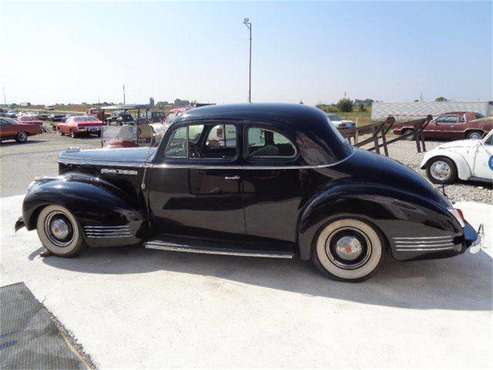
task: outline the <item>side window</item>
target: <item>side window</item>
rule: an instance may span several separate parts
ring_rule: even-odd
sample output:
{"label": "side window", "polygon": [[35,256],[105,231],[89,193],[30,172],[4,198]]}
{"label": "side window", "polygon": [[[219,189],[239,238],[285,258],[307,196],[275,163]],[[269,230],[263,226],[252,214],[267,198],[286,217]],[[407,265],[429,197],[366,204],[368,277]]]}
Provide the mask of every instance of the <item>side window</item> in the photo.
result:
{"label": "side window", "polygon": [[460,123],[464,123],[465,121],[465,115],[461,115],[459,116],[458,117],[458,122]]}
{"label": "side window", "polygon": [[188,156],[188,147],[187,143],[188,143],[187,139],[188,127],[179,127],[173,131],[169,140],[166,147],[165,154],[165,158],[179,158],[186,159]]}
{"label": "side window", "polygon": [[456,124],[458,121],[458,117],[454,115],[443,115],[445,116],[441,116],[437,119],[437,123],[443,125],[447,125]]}
{"label": "side window", "polygon": [[290,158],[296,156],[296,151],[295,147],[290,140],[281,134],[267,129],[256,127],[249,127],[247,137],[248,156],[252,158]]}
{"label": "side window", "polygon": [[236,126],[229,124],[214,125],[209,132],[205,145],[208,149],[221,148],[236,148]]}
{"label": "side window", "polygon": [[234,159],[237,154],[237,133],[236,126],[229,124],[191,124],[191,125],[175,129],[172,133],[166,147],[165,154],[165,158],[175,158],[196,160],[203,159],[228,160]]}

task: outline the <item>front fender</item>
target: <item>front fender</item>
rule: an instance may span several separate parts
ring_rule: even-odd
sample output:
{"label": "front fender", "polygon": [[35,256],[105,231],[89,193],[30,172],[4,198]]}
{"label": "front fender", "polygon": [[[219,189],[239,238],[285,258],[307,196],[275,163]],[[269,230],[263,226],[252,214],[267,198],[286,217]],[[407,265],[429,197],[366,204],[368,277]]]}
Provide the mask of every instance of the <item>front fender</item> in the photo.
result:
{"label": "front fender", "polygon": [[145,209],[138,204],[138,200],[132,199],[124,192],[110,183],[95,177],[79,174],[68,174],[54,178],[42,179],[33,183],[30,187],[23,203],[23,219],[28,230],[36,228],[37,217],[42,208],[51,204],[59,205],[68,209],[76,218],[83,230],[83,234],[89,245],[112,245],[110,238],[103,243],[103,236],[89,240],[85,227],[102,227],[127,226],[130,233],[128,244],[132,244],[139,241],[145,225]]}
{"label": "front fender", "polygon": [[456,165],[458,177],[462,180],[468,180],[472,175],[472,170],[469,165],[467,160],[460,154],[446,149],[438,149],[428,152],[424,157],[420,167],[421,169],[425,169],[431,159],[438,157],[445,157],[451,159],[454,163]]}
{"label": "front fender", "polygon": [[395,258],[400,259],[407,259],[407,256],[402,256],[395,252],[394,243],[394,238],[414,236],[420,236],[461,235],[462,229],[458,223],[443,206],[421,196],[378,184],[341,184],[321,193],[308,202],[301,213],[298,224],[298,245],[300,258],[306,260],[310,259],[313,243],[323,226],[336,219],[346,217],[356,218],[366,222],[375,227],[380,233]]}

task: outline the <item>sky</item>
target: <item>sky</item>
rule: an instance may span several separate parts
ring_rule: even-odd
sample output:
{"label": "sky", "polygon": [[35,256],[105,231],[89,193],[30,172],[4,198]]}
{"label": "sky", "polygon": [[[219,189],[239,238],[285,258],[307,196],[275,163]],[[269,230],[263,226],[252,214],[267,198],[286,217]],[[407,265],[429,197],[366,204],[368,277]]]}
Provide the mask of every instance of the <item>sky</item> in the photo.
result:
{"label": "sky", "polygon": [[493,2],[369,2],[69,2],[12,2],[0,0],[0,85],[8,102],[29,102],[39,104],[122,101],[122,84],[126,85],[127,103],[146,103],[151,96],[157,101],[172,101],[177,98],[220,103],[246,102],[248,97],[248,31],[241,21],[248,16],[253,24],[252,98],[255,102],[332,103],[346,95],[351,98],[369,98],[386,101],[412,101],[422,95],[426,101],[442,96],[455,100],[493,100]]}

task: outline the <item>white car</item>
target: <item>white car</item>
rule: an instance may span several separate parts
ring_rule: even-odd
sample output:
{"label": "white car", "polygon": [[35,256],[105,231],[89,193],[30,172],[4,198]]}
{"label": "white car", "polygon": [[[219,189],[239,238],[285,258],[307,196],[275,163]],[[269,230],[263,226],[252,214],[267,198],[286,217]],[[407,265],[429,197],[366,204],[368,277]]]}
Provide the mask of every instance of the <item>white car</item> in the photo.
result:
{"label": "white car", "polygon": [[345,129],[348,128],[355,128],[356,124],[353,121],[349,120],[343,120],[340,116],[335,113],[326,113],[327,118],[328,118],[333,125],[337,128]]}
{"label": "white car", "polygon": [[420,167],[426,170],[428,178],[434,183],[443,184],[449,184],[454,182],[458,179],[466,181],[468,180],[493,182],[493,129],[483,139],[479,140],[472,139],[455,141],[443,144],[426,153]]}

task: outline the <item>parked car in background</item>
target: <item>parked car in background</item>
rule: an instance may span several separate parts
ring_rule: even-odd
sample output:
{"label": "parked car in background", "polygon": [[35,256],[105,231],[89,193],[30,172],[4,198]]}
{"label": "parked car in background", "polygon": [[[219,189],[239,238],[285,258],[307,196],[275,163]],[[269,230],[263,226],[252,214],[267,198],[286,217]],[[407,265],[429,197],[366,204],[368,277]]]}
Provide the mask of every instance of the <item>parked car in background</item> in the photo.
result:
{"label": "parked car in background", "polygon": [[108,124],[114,124],[121,125],[125,124],[134,125],[136,122],[133,116],[127,111],[115,111],[117,112],[113,112],[107,119]]}
{"label": "parked car in background", "polygon": [[48,118],[49,118],[50,121],[55,122],[65,122],[67,118],[68,117],[64,114],[50,114]]}
{"label": "parked car in background", "polygon": [[59,176],[36,180],[30,185],[23,203],[23,215],[15,224],[16,230],[24,226],[29,230],[36,229],[42,244],[53,254],[63,257],[75,256],[86,246],[97,247],[145,244],[146,248],[179,252],[277,258],[297,258],[310,261],[324,274],[335,279],[354,282],[369,278],[384,262],[386,254],[400,261],[460,255],[481,239],[450,201],[422,177],[403,164],[367,151],[353,148],[320,110],[297,104],[240,104],[198,108],[182,114],[166,132],[158,148],[141,148],[81,150],[76,148],[62,152],[59,157]]}
{"label": "parked car in background", "polygon": [[101,135],[101,130],[104,125],[105,124],[94,116],[70,116],[65,122],[59,123],[56,127],[56,131],[61,135],[69,135],[73,138],[82,134],[89,135],[94,134],[100,137]]}
{"label": "parked car in background", "polygon": [[466,181],[471,180],[493,182],[493,131],[492,129],[483,140],[465,140],[455,141],[443,144],[426,153],[420,167],[426,170],[428,178],[434,183],[445,184],[455,183],[458,179]]}
{"label": "parked car in background", "polygon": [[[493,118],[485,118],[481,113],[469,112],[449,112],[438,116],[429,123],[423,130],[424,139],[442,139],[447,140],[470,139],[480,139],[493,128]],[[404,135],[414,133],[414,126],[403,125],[393,130],[394,134],[399,135]],[[412,139],[411,135],[409,138]]]}
{"label": "parked car in background", "polygon": [[36,135],[42,132],[40,125],[37,124],[23,123],[22,124],[17,121],[13,119],[4,117],[0,117],[0,140],[15,140],[19,143],[24,143],[28,140],[28,136]]}
{"label": "parked car in background", "polygon": [[35,124],[41,126],[43,125],[43,121],[38,118],[37,116],[27,115],[23,115],[18,118],[17,121],[20,124]]}
{"label": "parked car in background", "polygon": [[334,126],[339,129],[351,129],[356,127],[356,125],[353,121],[349,120],[345,120],[341,118],[338,114],[334,113],[326,113],[327,117]]}

